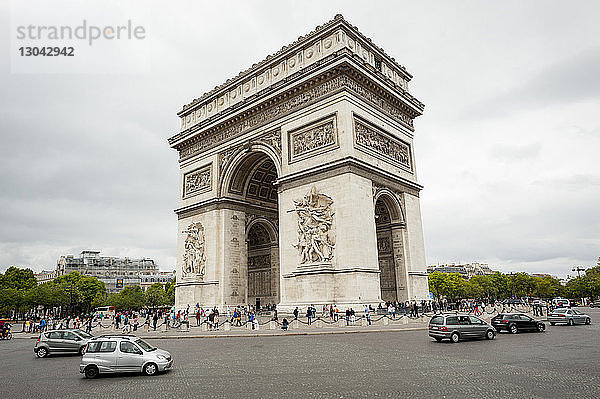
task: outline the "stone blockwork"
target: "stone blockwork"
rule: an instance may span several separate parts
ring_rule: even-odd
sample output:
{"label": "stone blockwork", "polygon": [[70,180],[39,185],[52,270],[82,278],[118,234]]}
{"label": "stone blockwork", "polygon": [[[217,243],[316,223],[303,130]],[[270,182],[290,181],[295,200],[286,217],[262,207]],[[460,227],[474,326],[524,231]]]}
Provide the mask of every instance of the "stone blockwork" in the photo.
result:
{"label": "stone blockwork", "polygon": [[180,154],[181,180],[181,203],[176,212],[179,219],[176,301],[178,309],[198,303],[204,306],[220,306],[241,304],[278,304],[280,310],[291,310],[296,306],[329,303],[358,308],[366,303],[377,304],[383,300],[425,299],[428,293],[419,199],[421,187],[417,182],[413,151],[414,119],[422,113],[423,105],[408,93],[409,73],[341,17],[336,18],[273,56],[189,104],[179,113],[183,127],[168,141]]}

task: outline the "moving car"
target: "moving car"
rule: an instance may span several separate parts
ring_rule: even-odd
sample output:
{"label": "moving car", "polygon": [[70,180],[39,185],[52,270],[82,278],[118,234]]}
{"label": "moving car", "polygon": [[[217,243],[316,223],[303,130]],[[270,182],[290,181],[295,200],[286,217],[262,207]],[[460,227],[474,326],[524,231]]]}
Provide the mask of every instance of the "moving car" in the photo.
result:
{"label": "moving car", "polygon": [[552,325],[559,323],[563,323],[567,324],[571,326],[575,324],[591,324],[591,317],[579,311],[574,309],[558,308],[548,314],[547,320]]}
{"label": "moving car", "polygon": [[37,340],[33,350],[39,358],[43,358],[51,354],[66,353],[72,353],[82,355],[85,347],[92,335],[78,329],[68,329],[64,330],[52,330],[41,333]]}
{"label": "moving car", "polygon": [[434,315],[429,322],[429,335],[439,342],[443,339],[449,339],[451,343],[456,343],[463,339],[474,338],[486,338],[490,340],[494,339],[497,333],[495,328],[483,320],[475,316],[464,314],[442,314],[440,315]]}
{"label": "moving car", "polygon": [[133,335],[105,335],[90,340],[81,361],[80,368],[80,372],[84,374],[86,378],[95,378],[101,373],[134,372],[142,372],[147,375],[151,375],[171,369],[173,364],[172,356],[169,352],[154,347],[145,341]]}
{"label": "moving car", "polygon": [[543,322],[535,319],[525,314],[519,313],[502,313],[491,319],[491,324],[498,332],[505,330],[514,334],[521,331],[534,331],[543,332],[546,326]]}
{"label": "moving car", "polygon": [[594,300],[596,301],[592,301],[589,306],[592,308],[596,307],[600,307],[600,300]]}

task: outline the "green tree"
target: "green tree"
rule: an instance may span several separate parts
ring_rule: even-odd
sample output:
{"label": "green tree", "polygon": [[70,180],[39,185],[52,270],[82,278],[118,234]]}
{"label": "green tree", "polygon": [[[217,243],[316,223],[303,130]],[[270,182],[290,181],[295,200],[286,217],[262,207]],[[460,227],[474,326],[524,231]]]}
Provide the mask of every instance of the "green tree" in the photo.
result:
{"label": "green tree", "polygon": [[121,292],[109,295],[108,301],[110,305],[115,306],[117,311],[132,310],[138,310],[144,307],[145,303],[144,299],[144,293],[140,287],[136,285],[137,286],[128,286],[124,288]]}
{"label": "green tree", "polygon": [[167,283],[166,283],[164,288],[166,293],[167,298],[165,304],[166,305],[173,306],[175,302],[175,288],[176,282],[174,278],[173,280]]}
{"label": "green tree", "polygon": [[0,289],[13,288],[19,290],[27,290],[33,288],[37,285],[37,281],[32,270],[28,269],[22,269],[12,266],[6,270],[6,271],[0,280]]}
{"label": "green tree", "polygon": [[156,307],[161,306],[167,303],[167,294],[164,289],[162,284],[157,282],[151,285],[144,293],[146,306],[151,307]]}

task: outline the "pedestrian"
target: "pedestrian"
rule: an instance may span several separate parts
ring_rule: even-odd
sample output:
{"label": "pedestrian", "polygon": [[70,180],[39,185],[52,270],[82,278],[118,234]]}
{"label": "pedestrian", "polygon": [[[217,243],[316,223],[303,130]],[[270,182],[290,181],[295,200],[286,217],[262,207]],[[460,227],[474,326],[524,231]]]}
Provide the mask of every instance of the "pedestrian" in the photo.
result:
{"label": "pedestrian", "polygon": [[365,306],[365,315],[369,326],[370,324],[371,326],[371,319],[369,307],[366,304]]}
{"label": "pedestrian", "polygon": [[295,307],[294,311],[293,312],[295,321],[296,319],[297,321],[298,317],[299,312],[298,307]]}
{"label": "pedestrian", "polygon": [[307,315],[308,325],[311,325],[312,315],[312,310],[310,306],[307,308],[306,317]]}
{"label": "pedestrian", "polygon": [[153,330],[156,331],[158,316],[157,312],[154,312],[153,315],[152,319],[153,321]]}
{"label": "pedestrian", "polygon": [[349,326],[350,324],[350,309],[346,309],[345,315],[346,317],[346,326]]}

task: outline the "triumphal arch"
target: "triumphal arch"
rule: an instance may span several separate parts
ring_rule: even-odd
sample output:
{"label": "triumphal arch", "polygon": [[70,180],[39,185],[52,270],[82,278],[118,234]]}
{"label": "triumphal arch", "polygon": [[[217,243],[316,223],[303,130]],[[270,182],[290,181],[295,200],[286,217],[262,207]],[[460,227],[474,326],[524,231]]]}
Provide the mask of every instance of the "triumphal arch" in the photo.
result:
{"label": "triumphal arch", "polygon": [[179,153],[181,197],[177,214],[178,226],[176,307],[251,304],[277,304],[283,311],[310,304],[334,303],[342,307],[375,304],[385,301],[427,299],[428,289],[419,200],[420,186],[417,181],[413,148],[413,120],[423,112],[424,105],[409,93],[410,73],[338,14],[334,19],[183,107],[179,113],[181,128],[168,142]]}

